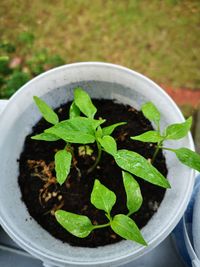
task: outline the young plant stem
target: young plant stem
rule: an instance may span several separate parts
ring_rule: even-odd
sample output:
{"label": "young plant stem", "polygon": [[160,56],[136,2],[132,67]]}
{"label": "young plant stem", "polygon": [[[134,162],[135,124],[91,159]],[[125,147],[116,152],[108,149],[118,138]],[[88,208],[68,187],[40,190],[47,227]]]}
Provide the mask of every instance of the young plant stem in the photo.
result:
{"label": "young plant stem", "polygon": [[101,158],[102,150],[100,143],[97,141],[98,154],[96,160],[92,166],[88,169],[88,173],[90,173],[95,169],[99,162]]}
{"label": "young plant stem", "polygon": [[162,145],[162,141],[158,143],[157,142],[157,146],[152,158],[151,162],[152,164],[153,165],[157,155]]}
{"label": "young plant stem", "polygon": [[130,212],[126,215],[129,217],[134,213],[132,212]]}
{"label": "young plant stem", "polygon": [[93,230],[94,229],[102,228],[110,226],[110,223],[106,223],[108,224],[97,225],[93,226]]}
{"label": "young plant stem", "polygon": [[173,152],[174,152],[174,150],[170,148],[163,147],[159,147],[165,150],[167,150]]}
{"label": "young plant stem", "polygon": [[71,153],[72,155],[73,158],[74,156],[74,152],[72,147],[70,143],[68,142],[67,142],[64,149]]}

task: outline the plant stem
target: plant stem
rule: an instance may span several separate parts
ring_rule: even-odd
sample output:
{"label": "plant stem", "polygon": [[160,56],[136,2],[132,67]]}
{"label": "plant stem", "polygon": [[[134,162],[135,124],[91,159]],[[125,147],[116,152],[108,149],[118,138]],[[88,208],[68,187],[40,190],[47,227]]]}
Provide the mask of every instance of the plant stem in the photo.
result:
{"label": "plant stem", "polygon": [[68,142],[67,142],[64,149],[71,153],[72,155],[73,158],[74,156],[74,152],[72,147],[70,143]]}
{"label": "plant stem", "polygon": [[158,143],[157,142],[157,146],[152,158],[151,162],[152,164],[153,166],[153,164],[160,149],[162,145],[162,141]]}
{"label": "plant stem", "polygon": [[129,217],[134,213],[132,212],[130,212],[126,215]]}
{"label": "plant stem", "polygon": [[88,169],[88,173],[90,173],[95,169],[99,162],[101,158],[102,150],[100,143],[97,141],[98,154],[95,162],[91,167],[91,168]]}
{"label": "plant stem", "polygon": [[174,152],[174,149],[163,147],[159,147],[165,150],[171,151]]}
{"label": "plant stem", "polygon": [[102,228],[110,226],[110,223],[106,223],[108,224],[96,225],[94,225],[93,228],[94,229]]}

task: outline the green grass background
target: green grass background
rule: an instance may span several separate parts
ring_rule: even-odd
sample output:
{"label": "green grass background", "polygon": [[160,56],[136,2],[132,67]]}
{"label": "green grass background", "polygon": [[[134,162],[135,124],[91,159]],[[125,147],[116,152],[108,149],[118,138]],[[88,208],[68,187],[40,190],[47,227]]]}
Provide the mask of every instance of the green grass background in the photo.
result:
{"label": "green grass background", "polygon": [[[1,0],[0,7],[0,36],[1,42],[10,42],[16,47],[16,51],[11,55],[21,57],[23,61],[27,61],[43,49],[48,49],[48,55],[58,55],[63,59],[57,64],[85,61],[102,61],[115,63],[123,65],[142,73],[146,75],[157,82],[176,87],[185,87],[193,89],[200,89],[200,78],[199,74],[200,66],[200,1],[186,0],[128,0],[63,0],[59,1],[53,0],[35,0],[31,1],[19,0]],[[31,39],[32,34],[34,37],[34,43]],[[1,51],[2,55],[6,54]]]}

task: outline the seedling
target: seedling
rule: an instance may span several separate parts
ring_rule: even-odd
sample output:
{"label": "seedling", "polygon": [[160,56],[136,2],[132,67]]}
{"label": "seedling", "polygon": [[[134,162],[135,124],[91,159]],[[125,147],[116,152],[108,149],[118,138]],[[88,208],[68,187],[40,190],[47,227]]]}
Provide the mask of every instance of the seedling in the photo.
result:
{"label": "seedling", "polygon": [[[65,181],[69,173],[73,155],[73,147],[70,145],[74,143],[83,144],[88,144],[96,142],[98,150],[98,154],[95,163],[88,169],[88,173],[92,172],[98,164],[100,160],[102,152],[102,147],[97,139],[103,136],[112,134],[115,128],[121,125],[125,124],[125,122],[118,123],[102,128],[99,126],[106,121],[102,119],[97,120],[93,118],[97,110],[93,104],[88,94],[84,90],[80,88],[76,88],[74,91],[74,100],[70,106],[69,115],[69,119],[59,122],[59,119],[57,115],[50,106],[46,104],[43,100],[34,95],[35,102],[41,113],[46,121],[54,125],[43,132],[43,133],[30,137],[35,140],[50,141],[56,141],[60,139],[64,140],[66,143],[65,149],[58,151],[55,155],[55,167],[56,173],[57,181],[61,186]],[[86,117],[79,116],[82,112]]]}
{"label": "seedling", "polygon": [[156,149],[152,158],[152,165],[157,157],[158,152],[162,149],[170,151],[175,153],[180,162],[200,172],[200,155],[193,151],[189,149],[184,147],[176,149],[170,148],[163,146],[163,142],[167,140],[177,140],[182,138],[186,136],[190,130],[192,123],[192,117],[189,117],[185,122],[181,123],[172,124],[166,127],[162,133],[160,127],[160,113],[156,107],[150,101],[142,106],[142,111],[145,117],[156,124],[156,130],[148,131],[142,134],[137,136],[131,137],[132,140],[136,140],[138,141],[156,143]]}
{"label": "seedling", "polygon": [[140,207],[143,201],[139,185],[132,175],[126,172],[123,172],[123,181],[126,193],[127,199],[127,208],[129,211],[127,215],[123,214],[111,215],[112,209],[115,204],[116,200],[116,196],[114,192],[110,190],[100,183],[100,181],[96,179],[94,183],[93,189],[91,195],[90,201],[96,208],[105,212],[105,219],[107,218],[105,224],[96,225],[92,224],[91,220],[87,216],[81,215],[76,214],[62,210],[58,210],[55,212],[55,216],[60,225],[66,229],[70,233],[80,238],[84,238],[88,236],[93,230],[106,227],[111,227],[113,231],[124,239],[131,240],[146,246],[147,244],[139,230],[136,224],[129,216],[136,212]]}
{"label": "seedling", "polygon": [[139,154],[133,151],[125,150],[126,149],[117,150],[117,146],[116,142],[114,138],[110,136],[105,136],[101,139],[99,139],[99,141],[106,152],[110,154],[114,157],[115,161],[119,167],[144,180],[153,184],[166,188],[170,188],[170,185],[167,179],[151,164],[142,156]]}
{"label": "seedling", "polygon": [[[76,88],[74,91],[74,100],[70,106],[69,115],[69,119],[60,122],[56,113],[41,99],[35,96],[34,99],[45,120],[54,125],[47,129],[42,133],[32,137],[31,139],[47,141],[56,141],[60,139],[64,140],[66,144],[65,148],[57,152],[55,156],[55,166],[57,181],[61,186],[65,181],[69,173],[73,154],[73,149],[71,144],[75,143],[84,144],[88,144],[96,142],[98,154],[94,163],[88,170],[90,174],[97,166],[101,158],[102,150],[103,150],[113,156],[119,167],[153,184],[166,188],[170,187],[169,183],[161,173],[155,168],[142,156],[135,152],[127,150],[117,150],[117,144],[113,137],[110,136],[117,127],[127,123],[125,122],[121,122],[102,128],[101,125],[106,121],[102,119],[96,120],[94,117],[97,111],[96,107],[93,104],[89,95],[81,88]],[[81,117],[81,113],[87,117]]]}
{"label": "seedling", "polygon": [[126,239],[132,240],[146,246],[146,243],[134,221],[129,217],[139,209],[142,203],[142,198],[139,186],[131,174],[143,179],[146,181],[164,188],[169,188],[170,184],[164,176],[150,163],[142,156],[136,152],[123,149],[118,150],[116,141],[111,135],[115,128],[127,122],[121,122],[105,127],[100,126],[106,121],[102,119],[94,119],[97,110],[89,96],[81,87],[74,90],[74,99],[69,110],[69,119],[60,121],[56,113],[42,100],[35,96],[34,99],[36,104],[46,121],[53,125],[42,133],[32,137],[31,139],[47,141],[56,141],[61,139],[66,142],[65,148],[55,153],[55,168],[57,181],[61,186],[65,181],[70,171],[70,167],[73,160],[73,144],[83,144],[78,148],[79,155],[85,153],[91,156],[93,152],[88,144],[95,143],[98,151],[96,159],[93,165],[88,170],[89,174],[96,168],[100,161],[101,157],[103,151],[111,155],[114,159],[116,163],[122,170],[123,181],[127,198],[127,205],[128,213],[112,215],[112,209],[116,201],[116,197],[115,193],[111,191],[101,184],[99,180],[95,180],[94,186],[91,195],[91,203],[98,209],[105,211],[105,217],[108,221],[100,225],[92,224],[91,220],[86,216],[76,214],[62,210],[57,210],[55,214],[57,221],[68,231],[72,234],[78,237],[83,238],[89,235],[93,230],[110,226],[115,233]]}

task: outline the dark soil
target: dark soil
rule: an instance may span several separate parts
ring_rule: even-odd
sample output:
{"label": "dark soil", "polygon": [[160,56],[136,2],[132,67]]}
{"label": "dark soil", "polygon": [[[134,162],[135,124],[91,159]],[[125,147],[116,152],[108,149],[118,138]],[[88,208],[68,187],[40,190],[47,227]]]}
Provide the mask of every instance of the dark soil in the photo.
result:
{"label": "dark soil", "polygon": [[[19,176],[19,183],[22,194],[22,199],[25,203],[31,216],[44,228],[55,237],[74,246],[96,247],[120,241],[121,237],[117,236],[109,227],[95,230],[86,238],[81,239],[70,234],[57,223],[54,216],[55,210],[60,209],[88,216],[94,224],[103,224],[107,222],[104,212],[96,209],[90,202],[90,196],[94,183],[94,179],[98,179],[117,195],[117,201],[112,211],[112,215],[120,213],[127,214],[126,201],[126,197],[122,180],[121,170],[115,163],[112,157],[104,152],[102,158],[95,171],[88,175],[86,170],[94,163],[97,153],[95,144],[89,145],[94,151],[91,156],[79,154],[80,150],[80,145],[73,145],[75,154],[74,165],[71,169],[69,177],[66,183],[61,186],[55,182],[54,161],[54,155],[57,150],[64,148],[65,144],[63,141],[52,142],[38,141],[30,139],[30,136],[41,132],[51,126],[42,119],[33,127],[31,135],[27,136],[25,141],[24,148],[19,160],[20,175]],[[155,148],[153,144],[130,140],[130,136],[138,135],[153,128],[150,123],[140,112],[129,106],[115,103],[110,100],[93,100],[94,103],[98,110],[96,118],[100,117],[107,120],[104,125],[110,125],[117,122],[127,122],[127,124],[119,127],[114,131],[113,136],[117,141],[118,145],[118,149],[126,149],[133,150],[141,154],[146,158],[151,158]],[[140,228],[146,225],[149,220],[157,210],[165,194],[165,189],[151,184],[139,178],[136,178],[141,187],[143,198],[143,203],[141,209],[136,213],[132,217]],[[155,164],[159,171],[166,177],[167,171],[164,156],[160,152],[157,158]],[[67,119],[70,102],[56,110],[61,120]],[[79,174],[78,167],[81,172],[81,178]]]}

